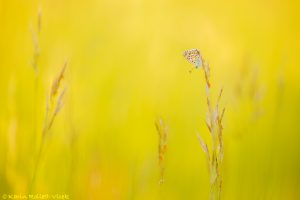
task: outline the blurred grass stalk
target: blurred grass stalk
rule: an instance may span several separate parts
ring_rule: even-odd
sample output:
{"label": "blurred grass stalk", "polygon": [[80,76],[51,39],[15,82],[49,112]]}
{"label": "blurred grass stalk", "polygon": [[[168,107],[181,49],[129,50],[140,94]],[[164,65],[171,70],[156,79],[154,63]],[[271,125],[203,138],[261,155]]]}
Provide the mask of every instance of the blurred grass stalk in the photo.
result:
{"label": "blurred grass stalk", "polygon": [[60,111],[63,105],[63,99],[65,94],[66,88],[67,87],[62,87],[62,82],[64,78],[65,71],[68,64],[68,62],[66,61],[59,74],[52,84],[51,91],[49,96],[47,99],[46,107],[46,111],[44,125],[42,133],[42,137],[40,145],[36,162],[34,170],[33,175],[32,181],[30,187],[30,192],[32,192],[35,182],[42,154],[46,141],[47,137],[55,119],[57,115]]}
{"label": "blurred grass stalk", "polygon": [[164,182],[164,176],[165,164],[164,166],[165,154],[167,149],[167,145],[168,129],[164,122],[161,118],[160,118],[156,120],[155,125],[158,133],[159,139],[158,152],[159,158],[160,176],[159,184],[162,185]]}
{"label": "blurred grass stalk", "polygon": [[205,76],[206,90],[207,105],[208,109],[206,120],[206,125],[210,133],[212,144],[210,150],[207,144],[203,140],[198,132],[197,133],[198,138],[201,146],[207,158],[208,167],[210,175],[210,200],[221,199],[222,179],[222,172],[221,168],[224,155],[224,149],[222,131],[223,131],[222,120],[224,115],[225,109],[224,107],[220,113],[219,108],[219,103],[222,95],[223,89],[221,89],[217,100],[215,108],[213,107],[210,92],[210,71],[209,64],[205,62],[203,58],[201,57],[202,68]]}
{"label": "blurred grass stalk", "polygon": [[[30,186],[29,185],[29,190],[30,194],[33,191],[40,162],[42,154],[46,141],[49,132],[53,124],[54,120],[61,109],[63,104],[63,98],[66,90],[65,86],[62,90],[62,82],[64,78],[65,71],[68,64],[67,60],[62,68],[58,77],[54,80],[49,97],[47,97],[46,107],[46,111],[44,125],[42,132],[42,137],[36,161]],[[42,12],[40,7],[37,16],[37,29],[35,32],[32,26],[31,28],[32,40],[34,49],[31,64],[33,68],[35,73],[34,90],[34,104],[33,108],[34,113],[33,124],[33,138],[36,138],[37,134],[37,115],[38,89],[39,67],[40,49],[39,36],[41,31],[42,21]]]}
{"label": "blurred grass stalk", "polygon": [[[38,93],[38,86],[39,68],[40,48],[39,37],[41,30],[42,17],[42,13],[41,9],[38,10],[37,19],[37,27],[35,31],[33,26],[30,27],[30,28],[32,39],[33,49],[33,53],[31,61],[31,65],[34,71],[34,84],[33,103],[33,131],[32,140],[34,144],[36,144],[37,128],[37,113]],[[35,168],[34,167],[33,177],[29,186],[29,193],[31,193],[32,192],[33,186],[35,179],[37,167],[39,161],[36,161]],[[39,160],[40,155],[38,153],[38,157],[37,160]]]}
{"label": "blurred grass stalk", "polygon": [[35,144],[35,140],[37,133],[37,116],[38,92],[38,88],[39,68],[40,50],[40,46],[39,37],[41,32],[42,16],[42,12],[41,8],[39,8],[37,16],[37,25],[36,32],[33,27],[32,25],[30,29],[31,33],[33,46],[33,53],[31,61],[31,65],[34,71],[35,76],[34,79],[34,87],[33,106],[33,132],[32,141],[34,141],[33,143]]}

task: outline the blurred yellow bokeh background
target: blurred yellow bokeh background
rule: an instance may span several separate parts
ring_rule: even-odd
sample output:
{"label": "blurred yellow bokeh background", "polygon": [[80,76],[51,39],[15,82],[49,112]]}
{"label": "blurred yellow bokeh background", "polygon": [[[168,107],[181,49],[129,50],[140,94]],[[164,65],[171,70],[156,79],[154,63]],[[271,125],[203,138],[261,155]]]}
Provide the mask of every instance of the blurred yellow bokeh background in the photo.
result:
{"label": "blurred yellow bokeh background", "polygon": [[[72,199],[209,199],[209,176],[206,160],[196,136],[196,129],[209,144],[210,137],[205,122],[207,108],[206,103],[204,77],[201,70],[188,71],[193,67],[182,56],[183,50],[198,48],[211,67],[212,94],[215,99],[220,88],[224,88],[222,104],[226,109],[224,120],[224,135],[225,153],[222,173],[223,177],[222,199],[298,199],[300,195],[300,129],[299,125],[300,101],[299,67],[300,39],[300,2],[295,0],[280,1],[236,0],[222,1],[168,0],[55,0],[0,0],[0,194],[66,194]],[[57,116],[50,131],[37,173],[34,187],[29,189],[41,141],[46,109],[46,101],[52,83],[67,59],[68,65],[64,81],[67,89],[63,107]],[[158,137],[154,122],[160,116],[168,126],[168,144],[165,160],[165,182],[159,186]],[[38,42],[40,50],[37,76],[31,63],[35,52],[34,38]]]}

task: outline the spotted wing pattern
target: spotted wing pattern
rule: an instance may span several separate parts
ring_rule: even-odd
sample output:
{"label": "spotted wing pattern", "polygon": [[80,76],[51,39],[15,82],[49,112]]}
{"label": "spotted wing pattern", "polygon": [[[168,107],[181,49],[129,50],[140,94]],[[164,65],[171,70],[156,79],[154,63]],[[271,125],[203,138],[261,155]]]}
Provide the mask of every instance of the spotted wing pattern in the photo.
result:
{"label": "spotted wing pattern", "polygon": [[202,64],[202,59],[200,53],[200,51],[196,49],[189,49],[191,50],[186,50],[183,54],[184,57],[192,64],[197,68],[201,66]]}

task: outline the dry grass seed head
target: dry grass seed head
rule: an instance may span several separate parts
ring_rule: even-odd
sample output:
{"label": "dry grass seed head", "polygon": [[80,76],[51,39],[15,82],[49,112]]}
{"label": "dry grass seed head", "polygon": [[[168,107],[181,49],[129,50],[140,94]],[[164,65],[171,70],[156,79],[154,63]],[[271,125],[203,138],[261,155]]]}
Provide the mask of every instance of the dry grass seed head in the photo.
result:
{"label": "dry grass seed head", "polygon": [[191,63],[197,67],[197,60],[201,59],[202,68],[204,72],[206,84],[206,94],[207,104],[208,110],[206,118],[206,125],[210,133],[212,142],[211,153],[209,153],[208,147],[197,132],[198,139],[203,150],[207,157],[207,162],[210,173],[211,191],[210,196],[211,194],[211,199],[219,199],[220,197],[222,180],[221,175],[221,171],[220,167],[222,163],[224,153],[223,146],[222,130],[223,128],[221,123],[224,115],[225,109],[222,110],[221,115],[219,112],[219,105],[220,101],[223,91],[223,89],[220,90],[215,107],[212,104],[210,93],[210,86],[211,88],[210,79],[210,67],[208,63],[201,57],[200,52],[196,49],[192,49],[184,52],[184,57]]}
{"label": "dry grass seed head", "polygon": [[64,78],[65,71],[68,64],[68,62],[66,61],[62,68],[60,73],[58,77],[54,80],[52,84],[50,96],[52,100],[55,96],[56,96],[60,86],[61,82]]}
{"label": "dry grass seed head", "polygon": [[39,34],[41,32],[42,24],[42,10],[43,9],[39,8],[38,13],[37,28]]}
{"label": "dry grass seed head", "polygon": [[168,130],[167,126],[166,126],[161,118],[157,119],[159,120],[156,120],[155,124],[158,134],[159,138],[158,151],[159,164],[160,170],[160,179],[159,184],[161,185],[164,181],[164,165],[163,160],[164,162],[165,155],[167,148],[167,144]]}
{"label": "dry grass seed head", "polygon": [[166,151],[167,147],[167,140],[168,132],[167,128],[162,119],[158,119],[155,124],[156,126],[157,131],[159,136],[159,147],[158,145],[159,151],[159,160],[161,163],[164,159],[164,155]]}

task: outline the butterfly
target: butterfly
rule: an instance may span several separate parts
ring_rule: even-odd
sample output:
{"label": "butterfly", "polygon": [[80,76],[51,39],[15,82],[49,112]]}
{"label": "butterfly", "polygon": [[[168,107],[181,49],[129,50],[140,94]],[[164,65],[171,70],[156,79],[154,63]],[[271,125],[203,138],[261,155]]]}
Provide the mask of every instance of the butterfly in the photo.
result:
{"label": "butterfly", "polygon": [[199,50],[195,49],[192,49],[184,51],[183,56],[192,64],[197,68],[201,67],[202,65],[202,58]]}

